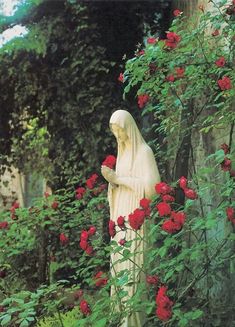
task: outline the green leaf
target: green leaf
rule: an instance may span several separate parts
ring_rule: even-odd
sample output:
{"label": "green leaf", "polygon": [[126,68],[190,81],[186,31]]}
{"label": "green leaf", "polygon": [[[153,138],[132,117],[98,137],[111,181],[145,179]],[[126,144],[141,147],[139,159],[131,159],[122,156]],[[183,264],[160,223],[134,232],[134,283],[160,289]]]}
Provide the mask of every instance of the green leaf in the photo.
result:
{"label": "green leaf", "polygon": [[100,320],[95,323],[95,326],[98,327],[105,327],[107,322],[107,320],[108,319],[104,318]]}
{"label": "green leaf", "polygon": [[5,326],[6,325],[11,321],[11,315],[7,314],[8,315],[4,315],[2,320],[1,321],[1,326]]}

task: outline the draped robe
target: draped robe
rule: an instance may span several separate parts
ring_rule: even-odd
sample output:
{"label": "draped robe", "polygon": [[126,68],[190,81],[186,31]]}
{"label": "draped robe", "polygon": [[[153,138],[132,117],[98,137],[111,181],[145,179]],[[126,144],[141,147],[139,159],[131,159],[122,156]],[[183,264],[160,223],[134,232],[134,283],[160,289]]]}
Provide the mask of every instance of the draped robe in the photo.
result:
{"label": "draped robe", "polygon": [[[128,137],[129,145],[128,147],[118,141],[118,150],[116,168],[116,172],[117,176],[125,180],[125,185],[120,184],[116,185],[109,184],[108,197],[110,209],[110,218],[117,223],[118,216],[125,216],[125,220],[128,221],[128,215],[139,207],[139,203],[142,198],[146,198],[150,199],[155,192],[154,187],[156,183],[160,182],[160,178],[156,162],[152,150],[143,139],[133,118],[128,111],[118,110],[111,116],[110,125],[115,124],[124,129]],[[119,262],[123,257],[120,253],[111,253],[111,273],[114,275],[123,270],[128,269],[128,281],[133,282],[131,286],[123,287],[128,292],[128,296],[122,301],[126,300],[134,295],[136,291],[138,283],[141,279],[139,267],[142,267],[144,259],[144,242],[136,238],[136,233],[132,228],[125,231],[120,231],[115,235],[114,240],[118,242],[119,240],[124,238],[128,241],[133,240],[129,249],[133,255],[130,260]],[[134,312],[123,321],[121,327],[139,327],[143,326],[144,320],[144,316],[138,312]],[[145,230],[145,225],[137,232],[143,237]],[[111,292],[111,296],[115,294],[116,290],[112,287]]]}

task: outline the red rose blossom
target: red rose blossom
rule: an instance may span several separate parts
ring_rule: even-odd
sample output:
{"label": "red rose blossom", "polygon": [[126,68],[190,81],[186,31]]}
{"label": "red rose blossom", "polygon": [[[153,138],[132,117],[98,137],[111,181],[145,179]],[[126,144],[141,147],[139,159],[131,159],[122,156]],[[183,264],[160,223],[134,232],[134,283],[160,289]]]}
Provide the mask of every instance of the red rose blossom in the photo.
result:
{"label": "red rose blossom", "polygon": [[90,178],[87,179],[86,184],[89,189],[93,189],[98,178],[98,175],[97,174],[93,174]]}
{"label": "red rose blossom", "polygon": [[51,206],[55,211],[58,207],[59,203],[56,201],[54,201]]}
{"label": "red rose blossom", "polygon": [[78,187],[75,192],[76,192],[76,198],[78,199],[82,199],[85,193],[86,189],[83,187]]}
{"label": "red rose blossom", "polygon": [[178,9],[176,9],[173,11],[173,15],[176,17],[180,15],[181,15],[182,12]]}
{"label": "red rose blossom", "polygon": [[226,62],[224,57],[223,56],[221,57],[215,61],[215,64],[219,67],[223,67],[224,66]]}
{"label": "red rose blossom", "polygon": [[194,200],[198,197],[197,194],[193,189],[185,188],[184,191],[185,196],[189,199]]}
{"label": "red rose blossom", "polygon": [[218,82],[217,82],[219,86],[222,91],[231,89],[232,87],[231,81],[229,77],[225,76],[223,78],[218,80]]}
{"label": "red rose blossom", "polygon": [[138,208],[136,209],[135,209],[133,213],[132,213],[128,216],[128,220],[131,227],[135,230],[136,230],[140,229],[144,222],[145,214],[144,210]]}
{"label": "red rose blossom", "polygon": [[159,216],[163,217],[162,216],[170,215],[171,211],[171,209],[170,205],[165,202],[161,202],[157,204],[156,207],[158,211],[159,215]]}
{"label": "red rose blossom", "polygon": [[177,76],[177,78],[180,78],[184,77],[185,69],[182,67],[176,67],[175,69]]}
{"label": "red rose blossom", "polygon": [[226,213],[228,220],[235,224],[235,212],[234,208],[230,207],[226,208]]}
{"label": "red rose blossom", "polygon": [[231,168],[231,163],[232,163],[230,159],[226,158],[224,158],[223,162],[221,164],[221,169],[224,171],[229,171]]}
{"label": "red rose blossom", "polygon": [[167,219],[169,220],[165,220],[161,227],[161,229],[170,234],[172,234],[178,231],[179,229],[179,225],[172,220],[173,219]]}
{"label": "red rose blossom", "polygon": [[90,307],[87,301],[83,300],[80,302],[80,308],[81,312],[85,315],[89,315],[91,312]]}
{"label": "red rose blossom", "polygon": [[121,72],[118,78],[118,81],[122,83],[124,82],[124,74],[122,73]]}
{"label": "red rose blossom", "polygon": [[165,194],[161,196],[163,202],[174,202],[175,200],[176,199],[172,196],[168,194]]}
{"label": "red rose blossom", "polygon": [[92,254],[94,250],[92,246],[88,245],[86,249],[85,248],[85,252],[89,255],[93,255]]}
{"label": "red rose blossom", "polygon": [[86,250],[88,246],[88,242],[85,240],[81,240],[79,244],[81,248],[81,249],[85,251]]}
{"label": "red rose blossom", "polygon": [[89,237],[89,235],[87,231],[86,230],[82,230],[80,238],[82,240],[86,240],[87,241]]}
{"label": "red rose blossom", "polygon": [[126,240],[124,239],[120,239],[118,243],[122,246],[124,246],[126,242]]}
{"label": "red rose blossom", "polygon": [[165,41],[165,45],[169,48],[173,49],[176,48],[177,45],[181,38],[180,37],[180,36],[173,32],[168,32],[166,36],[167,36],[167,39]]}
{"label": "red rose blossom", "polygon": [[112,237],[113,238],[116,234],[116,225],[114,221],[112,220],[110,220],[109,223],[109,233],[110,237]]}
{"label": "red rose blossom", "polygon": [[74,299],[75,301],[80,299],[83,295],[83,291],[80,289],[78,290],[76,290],[73,295],[74,297]]}
{"label": "red rose blossom", "polygon": [[157,41],[157,39],[153,37],[149,37],[147,40],[147,43],[150,44],[155,44]]}
{"label": "red rose blossom", "polygon": [[60,242],[62,245],[66,245],[68,243],[69,239],[64,233],[61,233],[59,237],[60,241]]}
{"label": "red rose blossom", "polygon": [[108,155],[102,163],[103,166],[106,166],[110,168],[111,169],[113,169],[114,165],[115,167],[116,161],[116,157],[112,155]]}
{"label": "red rose blossom", "polygon": [[224,144],[221,144],[220,148],[224,151],[225,154],[228,154],[230,151],[229,147],[226,143],[222,143]]}
{"label": "red rose blossom", "polygon": [[143,50],[141,50],[137,52],[136,55],[136,56],[140,56],[145,54],[145,51]]}
{"label": "red rose blossom", "polygon": [[155,189],[157,194],[167,194],[171,192],[172,190],[172,189],[169,185],[164,182],[159,182],[161,183],[158,183],[155,185]]}
{"label": "red rose blossom", "polygon": [[148,209],[151,202],[152,201],[146,198],[144,198],[140,200],[140,206],[144,209]]}
{"label": "red rose blossom", "polygon": [[123,216],[119,216],[117,219],[117,225],[120,227],[118,228],[125,229],[125,218]]}
{"label": "red rose blossom", "polygon": [[166,77],[166,81],[173,82],[174,82],[175,79],[174,75],[169,75]]}
{"label": "red rose blossom", "polygon": [[93,236],[96,232],[96,227],[95,226],[91,226],[88,231],[88,235],[91,236]]}
{"label": "red rose blossom", "polygon": [[180,189],[181,188],[183,189],[187,188],[187,177],[186,179],[184,176],[180,177],[179,182]]}
{"label": "red rose blossom", "polygon": [[104,277],[104,273],[101,271],[100,271],[94,276],[95,284],[98,288],[99,287],[105,286],[107,284],[108,278],[106,277]]}
{"label": "red rose blossom", "polygon": [[0,222],[0,229],[7,229],[8,227],[8,222],[6,221],[2,221],[4,222]]}
{"label": "red rose blossom", "polygon": [[145,105],[146,105],[150,98],[149,95],[145,94],[141,94],[143,95],[138,95],[138,105],[141,110]]}
{"label": "red rose blossom", "polygon": [[156,285],[157,284],[159,279],[158,276],[154,275],[147,275],[146,278],[146,282],[149,284]]}
{"label": "red rose blossom", "polygon": [[173,303],[166,294],[167,288],[168,287],[162,286],[161,286],[158,291],[156,298],[156,302],[157,306],[156,314],[160,320],[167,321],[172,315],[172,309]]}

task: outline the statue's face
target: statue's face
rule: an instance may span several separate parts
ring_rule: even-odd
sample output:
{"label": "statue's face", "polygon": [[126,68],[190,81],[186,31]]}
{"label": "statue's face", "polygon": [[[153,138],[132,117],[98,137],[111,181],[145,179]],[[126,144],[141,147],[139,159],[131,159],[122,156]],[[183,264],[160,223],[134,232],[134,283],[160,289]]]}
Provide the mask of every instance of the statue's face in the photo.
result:
{"label": "statue's face", "polygon": [[111,129],[115,137],[116,137],[117,141],[123,142],[127,141],[128,137],[128,136],[125,131],[124,129],[119,126],[115,124],[111,124]]}

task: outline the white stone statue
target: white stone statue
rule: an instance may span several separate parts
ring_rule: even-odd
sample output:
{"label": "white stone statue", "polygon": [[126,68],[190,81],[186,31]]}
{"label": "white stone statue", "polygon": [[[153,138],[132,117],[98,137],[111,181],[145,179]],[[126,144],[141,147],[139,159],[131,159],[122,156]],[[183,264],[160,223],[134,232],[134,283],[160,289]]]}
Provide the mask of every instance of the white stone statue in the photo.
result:
{"label": "white stone statue", "polygon": [[[133,212],[136,208],[139,208],[139,203],[142,198],[151,198],[155,192],[154,186],[160,181],[160,177],[155,159],[151,149],[144,140],[133,118],[129,112],[124,110],[117,110],[112,115],[110,119],[110,128],[117,140],[118,149],[117,154],[116,168],[115,171],[105,166],[101,166],[101,172],[105,179],[109,182],[108,197],[110,209],[110,219],[116,222],[119,216],[125,216],[125,220],[128,221],[128,215]],[[128,230],[121,230],[118,226],[117,233],[113,239],[118,242],[122,239],[128,241],[133,240],[130,250],[133,255],[129,261],[117,262],[124,257],[119,253],[111,254],[111,271],[112,275],[117,274],[123,270],[128,270],[128,281],[135,283],[125,288],[129,295],[121,302],[123,303],[135,294],[136,288],[141,277],[139,267],[143,266],[144,254],[144,242],[136,238],[136,232],[126,223]],[[121,327],[142,327],[144,322],[144,316],[137,311],[124,320]],[[138,232],[139,235],[144,235],[145,226],[144,224]],[[111,296],[117,292],[113,287],[111,290]]]}

